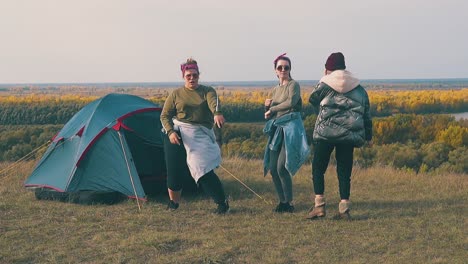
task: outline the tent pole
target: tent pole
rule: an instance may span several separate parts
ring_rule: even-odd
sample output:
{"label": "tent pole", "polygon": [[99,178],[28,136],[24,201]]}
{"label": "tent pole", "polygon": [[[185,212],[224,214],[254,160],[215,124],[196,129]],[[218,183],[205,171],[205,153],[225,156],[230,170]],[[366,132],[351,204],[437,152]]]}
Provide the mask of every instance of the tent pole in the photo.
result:
{"label": "tent pole", "polygon": [[139,211],[141,211],[141,207],[139,201],[138,194],[137,194],[133,179],[133,177],[130,170],[128,161],[126,153],[123,145],[122,136],[120,132],[121,131],[117,131],[120,140],[121,146],[123,152],[127,167],[130,178],[130,179],[133,189],[136,199]]}

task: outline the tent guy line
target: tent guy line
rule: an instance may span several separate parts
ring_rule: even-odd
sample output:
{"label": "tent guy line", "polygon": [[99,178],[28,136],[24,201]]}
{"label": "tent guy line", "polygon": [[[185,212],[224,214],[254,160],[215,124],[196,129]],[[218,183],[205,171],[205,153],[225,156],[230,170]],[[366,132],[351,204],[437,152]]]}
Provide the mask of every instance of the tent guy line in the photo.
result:
{"label": "tent guy line", "polygon": [[231,176],[244,186],[246,188],[254,194],[261,199],[267,204],[271,205],[272,203],[261,196],[243,182],[237,177],[229,171],[224,167],[221,164],[220,167],[224,170]]}
{"label": "tent guy line", "polygon": [[8,172],[14,169],[19,163],[20,162],[29,158],[33,156],[32,155],[38,152],[44,148],[53,141],[49,140],[43,144],[30,152],[7,167],[0,171],[0,175],[8,176],[7,172]]}

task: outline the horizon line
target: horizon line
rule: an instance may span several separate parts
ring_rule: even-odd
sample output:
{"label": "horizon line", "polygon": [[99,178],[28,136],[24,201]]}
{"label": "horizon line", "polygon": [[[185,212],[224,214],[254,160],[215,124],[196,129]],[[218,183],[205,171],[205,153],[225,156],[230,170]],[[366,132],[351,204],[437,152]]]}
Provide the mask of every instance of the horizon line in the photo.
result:
{"label": "horizon line", "polygon": [[[16,85],[54,85],[77,84],[179,84],[184,82],[182,81],[124,81],[120,82],[116,81],[98,81],[96,82],[16,82],[0,83],[0,85],[9,85],[7,86]],[[400,82],[403,81],[419,81],[417,82],[426,81],[468,81],[468,77],[452,77],[448,78],[388,78],[384,79],[380,78],[374,79],[359,79],[363,82],[371,82],[394,81]],[[200,83],[211,84],[213,83],[217,84],[228,83],[226,84],[239,83],[246,83],[250,82],[257,83],[274,83],[278,80],[244,80],[240,81],[204,81]],[[317,82],[320,80],[309,79],[305,79],[301,80],[297,79],[293,79],[299,82]]]}

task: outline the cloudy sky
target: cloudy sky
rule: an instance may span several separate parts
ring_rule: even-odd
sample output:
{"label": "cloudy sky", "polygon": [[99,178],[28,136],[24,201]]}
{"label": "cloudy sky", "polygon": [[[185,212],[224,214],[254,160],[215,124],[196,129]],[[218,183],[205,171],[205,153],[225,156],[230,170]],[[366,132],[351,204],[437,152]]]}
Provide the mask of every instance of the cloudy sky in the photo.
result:
{"label": "cloudy sky", "polygon": [[199,63],[202,81],[250,81],[275,79],[272,60],[285,51],[292,60],[292,76],[298,80],[315,80],[320,78],[326,58],[331,52],[342,51],[345,55],[348,69],[363,79],[468,78],[468,0],[365,0],[343,1],[315,0],[238,0],[234,1],[214,0],[0,0],[0,83],[95,82],[166,82],[181,81],[179,66],[187,57],[194,57]]}

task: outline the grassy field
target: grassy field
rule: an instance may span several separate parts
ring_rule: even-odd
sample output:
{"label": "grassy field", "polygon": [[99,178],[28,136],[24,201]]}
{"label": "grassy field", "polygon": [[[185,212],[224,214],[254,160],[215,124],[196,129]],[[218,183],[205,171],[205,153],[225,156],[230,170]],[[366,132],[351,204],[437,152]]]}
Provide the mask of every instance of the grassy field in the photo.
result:
{"label": "grassy field", "polygon": [[[330,219],[337,209],[339,199],[334,168],[330,167],[326,176],[326,194],[328,201],[328,214],[325,220],[313,221],[304,220],[312,201],[312,189],[310,175],[310,165],[304,165],[294,179],[296,213],[290,214],[276,214],[271,211],[276,204],[275,192],[270,177],[262,177],[262,161],[232,159],[223,161],[223,167],[217,171],[225,186],[230,198],[232,210],[228,215],[220,216],[213,214],[214,204],[205,196],[185,196],[178,211],[172,212],[165,210],[167,199],[164,195],[149,198],[140,212],[135,201],[127,201],[113,206],[101,205],[88,206],[49,201],[36,201],[33,193],[24,189],[21,184],[31,171],[33,163],[22,163],[11,173],[1,176],[0,195],[0,263],[467,263],[468,255],[467,203],[468,199],[468,175],[438,175],[418,174],[386,168],[354,169],[352,185],[352,211],[353,221],[338,221]],[[265,199],[258,198],[227,173],[225,168],[239,178]],[[8,164],[0,164],[1,170]]]}

